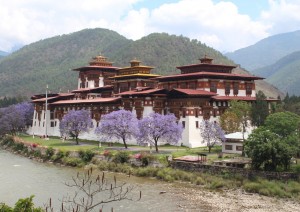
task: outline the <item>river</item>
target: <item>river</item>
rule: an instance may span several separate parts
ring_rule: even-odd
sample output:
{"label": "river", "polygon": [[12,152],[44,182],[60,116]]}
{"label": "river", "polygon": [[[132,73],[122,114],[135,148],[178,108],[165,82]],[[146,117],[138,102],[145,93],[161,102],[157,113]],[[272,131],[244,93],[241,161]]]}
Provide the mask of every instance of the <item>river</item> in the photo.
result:
{"label": "river", "polygon": [[[64,195],[75,193],[63,183],[70,181],[72,176],[76,176],[77,172],[83,172],[83,169],[70,168],[57,166],[52,164],[40,163],[29,159],[6,151],[0,150],[0,183],[0,201],[12,206],[20,198],[28,197],[31,195],[35,195],[34,201],[36,206],[44,206],[51,196],[54,207],[59,209],[60,201]],[[199,202],[195,203],[188,199],[186,194],[189,190],[186,186],[176,183],[166,183],[154,179],[134,177],[129,177],[123,174],[106,173],[107,177],[112,179],[115,174],[118,182],[125,182],[136,187],[136,191],[142,191],[142,199],[136,202],[128,201],[113,202],[104,206],[104,211],[110,211],[111,206],[116,211],[158,211],[162,212],[167,211],[209,211],[208,207],[203,205]]]}

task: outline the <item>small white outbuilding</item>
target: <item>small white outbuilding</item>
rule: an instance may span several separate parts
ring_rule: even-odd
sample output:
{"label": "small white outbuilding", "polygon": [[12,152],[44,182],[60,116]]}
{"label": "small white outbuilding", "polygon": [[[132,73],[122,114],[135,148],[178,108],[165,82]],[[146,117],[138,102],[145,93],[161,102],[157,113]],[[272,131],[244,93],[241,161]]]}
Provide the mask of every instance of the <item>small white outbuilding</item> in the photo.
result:
{"label": "small white outbuilding", "polygon": [[[241,132],[237,132],[233,133],[225,135],[226,141],[222,143],[222,152],[225,153],[233,153],[242,154],[243,150],[243,133]],[[244,134],[244,138],[245,140],[247,139],[249,134],[246,131]]]}

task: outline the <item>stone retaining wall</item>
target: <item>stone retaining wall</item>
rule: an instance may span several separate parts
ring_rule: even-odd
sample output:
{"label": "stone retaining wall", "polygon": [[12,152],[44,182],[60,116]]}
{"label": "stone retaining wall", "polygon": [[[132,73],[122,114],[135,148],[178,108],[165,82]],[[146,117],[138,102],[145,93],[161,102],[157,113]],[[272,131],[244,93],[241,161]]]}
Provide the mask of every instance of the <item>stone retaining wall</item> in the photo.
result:
{"label": "stone retaining wall", "polygon": [[249,178],[256,177],[256,176],[264,178],[271,180],[287,180],[291,179],[295,180],[299,180],[300,178],[299,174],[295,173],[287,172],[274,172],[260,171],[248,169],[239,168],[223,166],[214,165],[210,165],[199,163],[188,162],[180,161],[171,161],[170,164],[172,168],[179,169],[187,171],[196,172],[207,172],[213,174],[221,174],[228,173],[240,175],[244,177]]}

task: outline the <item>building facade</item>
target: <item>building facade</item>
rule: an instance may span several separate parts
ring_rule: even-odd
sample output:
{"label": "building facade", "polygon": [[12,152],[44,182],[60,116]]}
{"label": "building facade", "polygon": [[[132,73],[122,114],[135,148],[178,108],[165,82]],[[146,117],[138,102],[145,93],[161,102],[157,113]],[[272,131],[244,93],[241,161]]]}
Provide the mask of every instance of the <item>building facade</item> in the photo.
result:
{"label": "building facade", "polygon": [[[38,135],[60,136],[59,123],[63,116],[70,110],[86,109],[90,111],[94,124],[95,129],[98,125],[102,115],[121,109],[130,110],[140,119],[148,115],[153,112],[164,114],[173,113],[182,124],[184,128],[182,139],[179,144],[191,147],[206,146],[202,141],[199,128],[202,120],[207,119],[214,121],[218,121],[219,117],[229,106],[230,100],[255,101],[255,80],[259,80],[264,79],[259,77],[232,73],[235,66],[222,65],[213,63],[213,59],[206,56],[200,59],[200,63],[177,67],[182,73],[175,75],[162,76],[150,73],[153,67],[143,65],[136,59],[130,61],[130,66],[122,68],[112,66],[112,63],[108,61],[106,57],[98,56],[91,60],[88,66],[82,67],[72,70],[78,72],[78,87],[70,93],[47,94],[47,99],[45,94],[36,95],[31,98],[35,106],[32,129],[30,129],[30,133]],[[88,139],[98,139],[93,131],[84,134],[80,137]]]}

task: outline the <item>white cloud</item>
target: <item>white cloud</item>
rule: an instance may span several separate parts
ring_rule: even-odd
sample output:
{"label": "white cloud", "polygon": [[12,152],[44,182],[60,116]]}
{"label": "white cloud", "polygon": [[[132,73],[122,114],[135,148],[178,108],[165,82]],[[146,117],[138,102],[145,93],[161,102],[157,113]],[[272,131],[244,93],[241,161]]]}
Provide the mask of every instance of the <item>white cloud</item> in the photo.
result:
{"label": "white cloud", "polygon": [[269,0],[270,8],[269,10],[265,11],[262,12],[261,16],[261,20],[265,25],[269,25],[271,26],[269,32],[272,34],[276,34],[281,33],[298,30],[300,29],[300,0]]}
{"label": "white cloud", "polygon": [[186,36],[192,39],[197,39],[221,51],[229,51],[250,45],[263,38],[274,33],[285,32],[289,30],[294,30],[299,26],[300,16],[300,0],[269,0],[270,9],[262,12],[261,18],[255,21],[249,16],[240,13],[238,7],[234,4],[227,1],[225,2],[213,3],[213,0],[180,0],[176,3],[166,3],[152,10],[146,8],[142,8],[138,10],[133,9],[134,4],[139,1],[152,1],[150,0],[111,0],[107,1],[91,0],[66,0],[62,1],[52,0],[12,0],[8,1],[4,0],[0,0],[0,12],[1,16],[0,23],[0,50],[4,50],[8,51],[17,43],[27,44],[41,39],[51,37],[56,35],[69,33],[87,28],[94,28],[98,27],[112,29],[129,38],[135,40],[154,32],[168,32],[166,33]]}
{"label": "white cloud", "polygon": [[72,32],[87,28],[98,27],[109,28],[111,24],[118,23],[123,16],[126,16],[127,12],[131,10],[133,4],[140,0],[112,0],[108,1],[90,0],[66,0],[62,1],[48,0],[12,0],[8,1],[4,0],[0,0],[0,12],[1,16],[0,23],[0,29],[1,33],[0,38],[0,50],[10,51],[15,43],[21,43],[26,44],[45,38],[53,36]]}
{"label": "white cloud", "polygon": [[[226,50],[227,51],[236,49],[251,44],[256,40],[261,39],[268,35],[266,31],[267,27],[257,22],[251,20],[249,16],[239,14],[238,9],[233,3],[227,2],[222,2],[215,4],[210,0],[182,0],[177,3],[169,4],[165,4],[151,11],[149,15],[149,19],[144,27],[146,35],[152,32],[166,32],[171,34],[182,35],[189,37],[193,39],[197,39],[206,44],[222,51]],[[141,19],[145,19],[144,15]]]}

